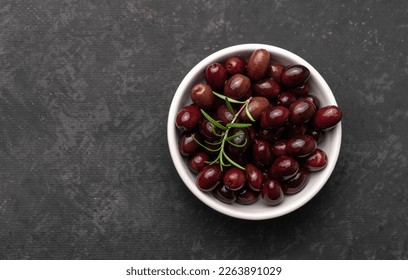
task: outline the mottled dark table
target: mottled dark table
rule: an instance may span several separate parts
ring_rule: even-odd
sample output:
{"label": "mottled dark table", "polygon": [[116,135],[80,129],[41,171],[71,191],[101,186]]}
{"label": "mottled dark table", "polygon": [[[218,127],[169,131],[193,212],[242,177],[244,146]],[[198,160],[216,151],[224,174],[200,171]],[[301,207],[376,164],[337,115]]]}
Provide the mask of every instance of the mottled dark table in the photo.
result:
{"label": "mottled dark table", "polygon": [[[0,259],[264,259],[408,259],[408,146],[408,5],[403,1],[172,1],[53,1],[2,1],[0,5]],[[174,169],[167,147],[166,120],[172,96],[185,74],[200,60],[216,50],[239,43],[265,43],[285,48],[303,57],[321,73],[331,87],[344,112],[342,148],[338,163],[330,180],[318,195],[298,211],[277,219],[264,221],[243,221],[222,215],[207,207],[188,191]]]}

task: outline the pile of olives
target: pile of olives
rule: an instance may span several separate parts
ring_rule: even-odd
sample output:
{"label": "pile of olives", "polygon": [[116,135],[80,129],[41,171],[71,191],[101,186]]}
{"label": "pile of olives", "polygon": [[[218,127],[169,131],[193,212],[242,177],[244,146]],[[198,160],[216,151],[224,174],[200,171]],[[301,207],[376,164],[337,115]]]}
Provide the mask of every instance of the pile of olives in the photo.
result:
{"label": "pile of olives", "polygon": [[191,103],[178,111],[175,123],[180,132],[178,145],[180,153],[187,158],[188,167],[196,176],[196,185],[202,192],[210,192],[219,200],[225,203],[238,203],[246,205],[254,203],[261,197],[266,204],[272,206],[280,204],[286,195],[292,195],[298,193],[306,186],[310,173],[321,170],[326,167],[328,159],[326,153],[317,146],[323,140],[325,132],[336,126],[341,120],[342,114],[339,108],[334,105],[321,107],[319,99],[310,93],[310,70],[302,65],[283,65],[274,61],[269,52],[264,49],[258,49],[253,52],[248,59],[238,56],[233,56],[222,62],[213,63],[207,66],[205,72],[205,81],[200,81],[191,88]]}

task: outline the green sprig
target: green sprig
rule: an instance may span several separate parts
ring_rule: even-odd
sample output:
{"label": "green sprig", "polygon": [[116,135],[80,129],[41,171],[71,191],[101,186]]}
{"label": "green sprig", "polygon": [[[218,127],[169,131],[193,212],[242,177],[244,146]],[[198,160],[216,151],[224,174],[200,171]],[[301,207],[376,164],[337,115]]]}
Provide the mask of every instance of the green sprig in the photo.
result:
{"label": "green sprig", "polygon": [[[253,124],[249,123],[238,123],[236,122],[240,113],[244,110],[247,116],[250,121],[255,122],[255,120],[252,116],[249,110],[249,104],[252,97],[248,98],[247,100],[243,101],[236,100],[221,94],[213,92],[214,95],[224,100],[227,107],[230,113],[234,115],[233,119],[225,125],[222,124],[218,121],[213,118],[201,108],[201,112],[206,119],[213,125],[213,134],[220,138],[216,141],[211,142],[205,141],[207,145],[203,144],[199,141],[192,135],[195,142],[206,150],[212,152],[219,152],[215,159],[207,163],[211,165],[218,163],[222,171],[224,167],[234,166],[243,170],[245,170],[245,168],[233,160],[225,151],[226,143],[228,143],[235,147],[239,148],[243,148],[247,143],[247,138],[243,144],[237,144],[232,142],[232,139],[243,135],[239,133],[233,135],[229,135],[230,129],[233,128],[244,128],[249,127]],[[241,106],[239,110],[235,113],[232,104],[240,104]],[[222,132],[220,134],[216,132],[215,127],[219,128]],[[214,146],[214,149],[207,147],[209,146]]]}

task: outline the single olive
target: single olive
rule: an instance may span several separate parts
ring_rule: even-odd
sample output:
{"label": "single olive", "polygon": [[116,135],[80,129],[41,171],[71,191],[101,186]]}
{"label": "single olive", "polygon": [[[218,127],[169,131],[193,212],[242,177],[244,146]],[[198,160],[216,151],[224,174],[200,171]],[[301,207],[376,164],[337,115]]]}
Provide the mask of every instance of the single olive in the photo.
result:
{"label": "single olive", "polygon": [[[268,100],[264,97],[256,96],[258,97],[253,97],[249,102],[248,106],[248,110],[250,114],[255,120],[259,120],[262,114],[270,105]],[[250,122],[250,120],[248,116],[247,115],[246,110],[242,110],[240,113],[239,117],[245,122]]]}
{"label": "single olive", "polygon": [[221,183],[222,179],[222,172],[219,166],[220,165],[210,165],[205,167],[198,173],[198,174],[196,178],[196,184],[198,188],[202,191],[206,192],[211,191],[214,189]]}
{"label": "single olive", "polygon": [[284,194],[282,190],[282,186],[280,182],[274,179],[267,179],[262,189],[261,195],[262,194],[263,199],[266,204],[271,206],[275,206],[279,204],[283,201],[284,197]]}
{"label": "single olive", "polygon": [[342,117],[342,113],[338,107],[334,105],[330,105],[332,106],[326,106],[321,108],[317,110],[313,120],[312,122],[313,126],[317,129],[324,130],[329,130],[333,128],[341,121]]}
{"label": "single olive", "polygon": [[227,80],[224,86],[224,95],[225,95],[233,99],[239,100],[244,98],[249,95],[248,92],[250,91],[251,87],[251,82],[248,77],[241,74],[235,74]]}
{"label": "single olive", "polygon": [[258,81],[265,77],[269,66],[270,66],[270,54],[267,50],[263,49],[259,49],[254,51],[251,55],[248,60],[247,67],[247,72],[249,77],[254,81]]}
{"label": "single olive", "polygon": [[215,100],[215,96],[212,92],[212,88],[207,84],[203,83],[199,83],[194,86],[193,87],[191,91],[191,98],[194,104],[196,104],[199,108],[207,110],[211,109],[213,107]]}
{"label": "single olive", "polygon": [[205,76],[206,81],[214,91],[221,92],[222,92],[225,83],[228,78],[228,74],[227,71],[223,65],[219,63],[212,63],[206,67]]}

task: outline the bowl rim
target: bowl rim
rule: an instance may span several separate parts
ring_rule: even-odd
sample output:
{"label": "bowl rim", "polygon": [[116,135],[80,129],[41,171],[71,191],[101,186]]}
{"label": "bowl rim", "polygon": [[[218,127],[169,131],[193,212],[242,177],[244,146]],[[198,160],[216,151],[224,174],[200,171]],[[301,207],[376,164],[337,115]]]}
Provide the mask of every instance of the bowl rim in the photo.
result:
{"label": "bowl rim", "polygon": [[196,76],[202,76],[207,65],[213,62],[219,61],[223,61],[232,55],[242,55],[247,54],[257,49],[263,48],[270,52],[272,57],[278,56],[287,60],[302,64],[310,70],[311,76],[321,88],[321,91],[326,92],[330,105],[338,105],[330,88],[324,79],[316,69],[304,59],[288,50],[272,45],[253,43],[249,44],[241,44],[228,47],[219,50],[207,56],[194,66],[187,74],[179,85],[173,97],[168,114],[167,127],[167,131],[168,145],[173,163],[179,175],[184,183],[196,197],[212,209],[229,216],[236,218],[248,220],[263,220],[275,218],[285,215],[298,209],[311,200],[323,187],[330,177],[335,167],[340,151],[341,146],[342,130],[341,122],[329,132],[334,135],[331,144],[333,148],[326,168],[320,171],[322,179],[311,189],[295,202],[279,208],[280,205],[271,207],[265,206],[269,211],[258,212],[250,211],[242,211],[243,207],[250,207],[246,206],[237,208],[218,201],[207,193],[203,192],[196,187],[195,182],[191,177],[191,171],[182,163],[186,161],[183,156],[179,153],[177,139],[179,132],[174,123],[177,112],[186,101],[183,95],[186,91],[191,89],[193,83],[197,82]]}

